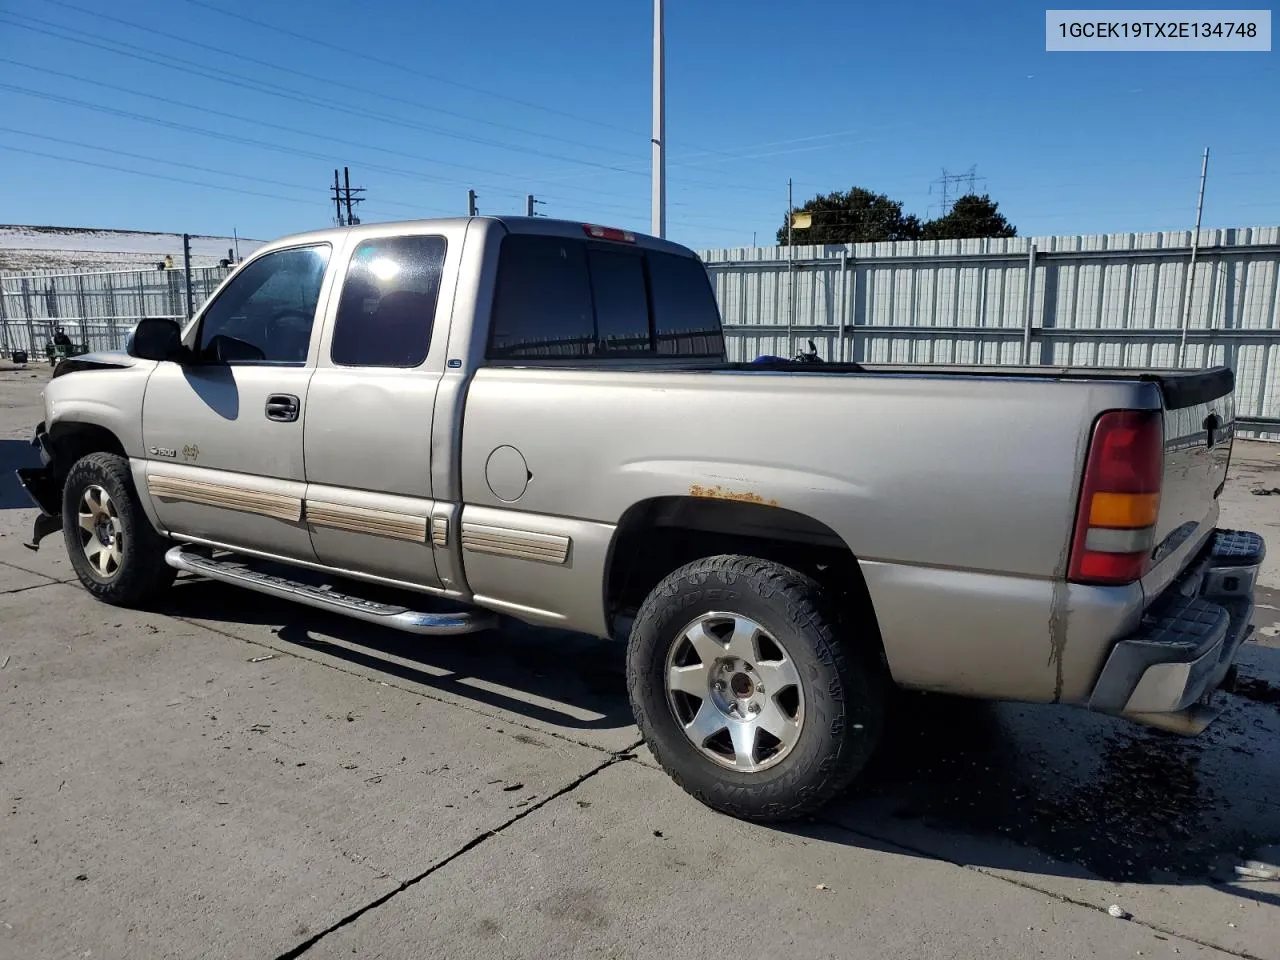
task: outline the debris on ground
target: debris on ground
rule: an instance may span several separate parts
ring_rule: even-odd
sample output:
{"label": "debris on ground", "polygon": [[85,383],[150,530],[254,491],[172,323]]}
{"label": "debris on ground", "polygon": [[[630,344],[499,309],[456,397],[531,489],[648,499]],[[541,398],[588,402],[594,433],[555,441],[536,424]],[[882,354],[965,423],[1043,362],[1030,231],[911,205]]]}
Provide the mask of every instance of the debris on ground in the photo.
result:
{"label": "debris on ground", "polygon": [[9,655],[6,655],[3,660],[3,662],[0,662],[0,670],[6,668],[11,659]]}
{"label": "debris on ground", "polygon": [[523,788],[524,784],[518,781],[517,783],[509,785],[503,787],[503,790],[507,792],[512,792]]}
{"label": "debris on ground", "polygon": [[1280,495],[1280,487],[1273,487],[1271,488],[1254,488],[1250,491],[1253,495],[1264,496]]}
{"label": "debris on ground", "polygon": [[815,890],[822,891],[829,891],[830,887],[824,883],[820,883],[815,886]]}
{"label": "debris on ground", "polygon": [[1110,916],[1117,919],[1128,920],[1132,918],[1132,914],[1131,914],[1116,904],[1112,904],[1107,911]]}
{"label": "debris on ground", "polygon": [[251,658],[250,657],[248,662],[253,663],[257,663],[267,661],[275,658],[275,653]]}

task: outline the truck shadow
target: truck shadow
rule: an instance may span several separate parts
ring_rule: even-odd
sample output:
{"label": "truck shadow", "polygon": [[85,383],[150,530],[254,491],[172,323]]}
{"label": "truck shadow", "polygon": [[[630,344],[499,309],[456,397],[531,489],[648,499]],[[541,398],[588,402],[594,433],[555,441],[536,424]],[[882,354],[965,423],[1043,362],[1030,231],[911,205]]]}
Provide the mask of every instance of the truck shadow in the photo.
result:
{"label": "truck shadow", "polygon": [[277,639],[302,649],[319,652],[361,668],[522,716],[530,720],[569,730],[611,730],[633,726],[625,692],[624,645],[574,633],[509,624],[496,631],[451,637],[418,637],[204,580],[183,580],[173,589],[157,612],[199,620],[274,626]]}
{"label": "truck shadow", "polygon": [[13,472],[20,467],[39,466],[40,462],[38,453],[28,440],[0,439],[0,510],[23,509],[32,507],[32,503]]}
{"label": "truck shadow", "polygon": [[[881,750],[848,792],[806,823],[776,825],[776,829],[853,847],[887,848],[985,869],[1060,878],[1171,885],[1230,885],[1230,894],[1280,907],[1280,883],[1240,883],[1233,867],[1248,859],[1280,860],[1280,649],[1250,643],[1241,658],[1242,694],[1224,695],[1227,711],[1202,737],[1190,740],[1140,728],[1122,720],[1052,705],[994,704],[935,695],[904,694],[897,698]],[[490,633],[448,638],[416,638],[201,580],[181,581],[160,613],[213,622],[275,625],[279,641],[351,664],[372,677],[396,677],[433,691],[561,729],[567,733],[628,729],[632,722],[625,686],[624,645],[565,632],[513,625]]]}

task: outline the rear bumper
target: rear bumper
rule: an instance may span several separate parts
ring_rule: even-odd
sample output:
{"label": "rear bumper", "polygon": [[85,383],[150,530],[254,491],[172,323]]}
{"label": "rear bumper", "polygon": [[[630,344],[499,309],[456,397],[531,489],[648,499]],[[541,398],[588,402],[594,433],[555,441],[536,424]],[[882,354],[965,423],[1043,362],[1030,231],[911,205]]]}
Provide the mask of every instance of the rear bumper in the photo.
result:
{"label": "rear bumper", "polygon": [[1143,723],[1189,734],[1199,733],[1216,715],[1208,702],[1227,677],[1241,645],[1252,632],[1253,594],[1259,567],[1266,553],[1263,538],[1251,532],[1218,530],[1194,561],[1145,613],[1139,629],[1121,639],[1110,652],[1089,699],[1090,709],[1123,715]]}

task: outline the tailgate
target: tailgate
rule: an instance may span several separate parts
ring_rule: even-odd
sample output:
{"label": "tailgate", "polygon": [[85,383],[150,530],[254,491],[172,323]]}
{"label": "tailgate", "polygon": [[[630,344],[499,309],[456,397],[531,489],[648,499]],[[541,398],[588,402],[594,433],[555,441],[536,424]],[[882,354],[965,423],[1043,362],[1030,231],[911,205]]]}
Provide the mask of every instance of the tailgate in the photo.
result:
{"label": "tailgate", "polygon": [[1176,558],[1178,569],[1190,558],[1178,547],[1198,540],[1212,528],[1217,518],[1217,499],[1224,486],[1232,448],[1235,416],[1234,379],[1231,369],[1222,367],[1202,371],[1161,373],[1150,378],[1158,381],[1164,401],[1164,464],[1151,573],[1143,581],[1150,599],[1177,573],[1177,569],[1162,570],[1165,561]]}

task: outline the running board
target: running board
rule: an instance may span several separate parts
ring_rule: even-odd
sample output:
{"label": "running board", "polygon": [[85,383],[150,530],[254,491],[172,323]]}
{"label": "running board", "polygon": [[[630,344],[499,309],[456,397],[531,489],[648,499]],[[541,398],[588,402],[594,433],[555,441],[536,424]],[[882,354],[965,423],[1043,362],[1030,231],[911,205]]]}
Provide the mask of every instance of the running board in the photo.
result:
{"label": "running board", "polygon": [[487,611],[475,610],[444,613],[431,613],[371,600],[338,591],[327,584],[312,584],[255,569],[249,560],[232,554],[222,558],[215,558],[199,553],[189,546],[175,546],[165,553],[165,561],[170,567],[214,580],[404,632],[420,635],[457,635],[493,629],[498,625],[498,616]]}

